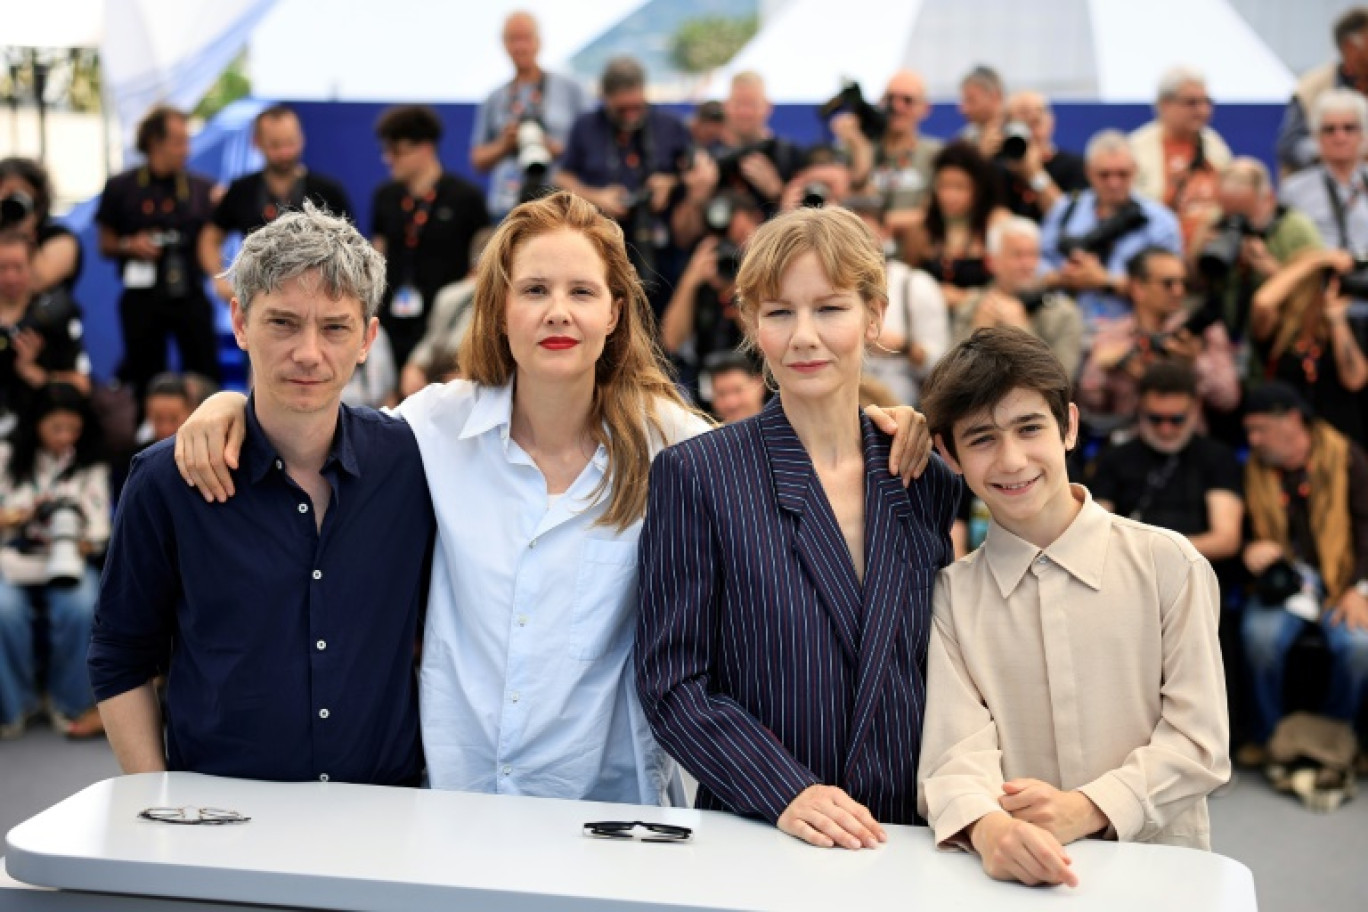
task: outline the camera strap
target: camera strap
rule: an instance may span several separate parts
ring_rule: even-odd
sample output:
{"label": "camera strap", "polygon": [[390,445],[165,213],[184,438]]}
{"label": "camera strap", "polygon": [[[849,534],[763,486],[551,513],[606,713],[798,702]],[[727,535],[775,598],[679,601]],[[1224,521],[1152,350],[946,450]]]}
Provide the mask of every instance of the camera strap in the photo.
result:
{"label": "camera strap", "polygon": [[507,113],[508,121],[518,121],[526,117],[543,121],[544,100],[546,96],[547,74],[543,71],[537,82],[530,87],[525,107],[519,91],[519,84],[516,78],[510,81],[507,86]]}
{"label": "camera strap", "polygon": [[1063,242],[1068,236],[1068,226],[1076,210],[1081,194],[1079,190],[1071,190],[1069,194],[1069,201],[1064,211],[1058,228],[1059,234],[1057,245],[1057,251],[1064,256]]}
{"label": "camera strap", "polygon": [[158,185],[153,184],[153,179],[149,167],[140,167],[137,173],[137,182],[139,190],[139,210],[143,216],[150,216],[159,212],[163,215],[169,216],[175,214],[184,205],[190,202],[190,189],[187,174],[182,170],[175,175],[173,195],[168,196],[162,193]]}
{"label": "camera strap", "polygon": [[1347,212],[1364,192],[1364,188],[1368,186],[1368,175],[1361,168],[1357,175],[1359,179],[1359,186],[1351,186],[1348,201],[1341,200],[1337,185],[1327,169],[1322,169],[1322,175],[1338,232],[1340,249],[1354,253],[1348,237]]}

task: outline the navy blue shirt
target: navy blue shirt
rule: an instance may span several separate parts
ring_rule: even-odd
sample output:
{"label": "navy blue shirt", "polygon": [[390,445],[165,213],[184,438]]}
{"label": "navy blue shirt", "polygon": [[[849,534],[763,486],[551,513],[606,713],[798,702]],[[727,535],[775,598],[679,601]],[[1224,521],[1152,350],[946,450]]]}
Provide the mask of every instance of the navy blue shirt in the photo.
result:
{"label": "navy blue shirt", "polygon": [[225,504],[209,504],[177,474],[171,440],[154,445],[135,459],[116,516],[88,653],[94,695],[102,701],[140,686],[161,671],[167,674],[166,713],[168,768],[237,777],[283,781],[328,780],[376,784],[416,784],[422,768],[414,661],[436,523],[416,440],[404,421],[343,405],[323,475],[331,485],[332,497],[319,532],[309,496],[291,479],[255,417],[253,400],[248,400],[246,440],[234,479],[236,494]]}
{"label": "navy blue shirt", "polygon": [[652,173],[676,173],[680,159],[691,145],[691,137],[684,123],[664,109],[648,107],[646,123],[641,130],[628,134],[620,134],[601,108],[582,115],[574,122],[560,166],[589,187],[598,188],[618,184],[630,191],[638,190]]}

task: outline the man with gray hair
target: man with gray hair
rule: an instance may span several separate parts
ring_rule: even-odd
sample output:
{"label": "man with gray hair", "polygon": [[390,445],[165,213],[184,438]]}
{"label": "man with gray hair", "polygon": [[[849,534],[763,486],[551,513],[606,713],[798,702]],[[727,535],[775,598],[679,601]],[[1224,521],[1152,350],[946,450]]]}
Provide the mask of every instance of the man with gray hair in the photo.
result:
{"label": "man with gray hair", "polygon": [[1124,266],[1132,256],[1149,246],[1160,246],[1181,256],[1182,242],[1176,217],[1159,202],[1132,193],[1137,164],[1126,136],[1118,130],[1104,130],[1091,137],[1084,154],[1090,190],[1060,198],[1042,224],[1041,251],[1047,284],[1073,292],[1083,313],[1087,340],[1103,325],[1129,315],[1131,306],[1125,295],[1127,279]]}
{"label": "man with gray hair", "polygon": [[1065,292],[1041,287],[1038,272],[1040,261],[1040,227],[1024,216],[1010,216],[999,221],[990,229],[987,237],[988,267],[994,281],[987,287],[975,290],[951,313],[952,344],[959,344],[980,328],[996,326],[1013,326],[1030,332],[1046,343],[1072,379],[1076,374],[1080,363],[1084,321],[1076,304]]}
{"label": "man with gray hair", "polygon": [[[230,308],[235,338],[250,360],[255,387],[247,403],[247,435],[233,474],[238,496],[218,505],[181,480],[170,440],[156,444],[135,458],[117,513],[88,656],[91,680],[114,751],[125,773],[176,770],[279,781],[330,780],[392,785],[417,785],[422,768],[413,659],[436,525],[417,443],[403,421],[340,404],[342,390],[373,344],[386,273],[383,259],[354,227],[307,204],[249,235],[230,271],[234,292]],[[152,679],[167,674],[165,741],[162,713]]]}
{"label": "man with gray hair", "polygon": [[1137,168],[1135,191],[1165,204],[1179,216],[1186,238],[1207,217],[1214,205],[1218,175],[1232,159],[1230,149],[1218,133],[1209,126],[1213,108],[1204,75],[1190,67],[1173,67],[1161,76],[1155,108],[1156,119],[1132,131],[1129,137]]}
{"label": "man with gray hair", "polygon": [[1311,110],[1311,127],[1316,137],[1320,163],[1288,177],[1283,183],[1281,197],[1282,203],[1308,216],[1326,243],[1357,255],[1368,252],[1368,172],[1364,168],[1365,129],[1368,125],[1368,100],[1352,89],[1332,89],[1320,95]]}
{"label": "man with gray hair", "polygon": [[1341,89],[1363,93],[1368,92],[1368,7],[1361,6],[1348,9],[1335,22],[1332,34],[1340,59],[1313,68],[1300,78],[1285,111],[1276,142],[1277,159],[1284,176],[1315,165],[1318,157],[1318,147],[1309,118],[1320,97],[1331,90]]}

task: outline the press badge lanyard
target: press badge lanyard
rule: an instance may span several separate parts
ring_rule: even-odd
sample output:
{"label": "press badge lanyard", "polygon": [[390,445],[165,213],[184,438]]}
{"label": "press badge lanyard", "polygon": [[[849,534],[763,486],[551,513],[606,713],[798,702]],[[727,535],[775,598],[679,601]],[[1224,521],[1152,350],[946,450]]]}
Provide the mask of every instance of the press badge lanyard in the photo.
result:
{"label": "press badge lanyard", "polygon": [[532,85],[525,106],[520,96],[517,79],[511,80],[507,87],[508,97],[507,113],[509,121],[519,121],[526,115],[541,120],[543,115],[543,101],[545,97],[546,83],[546,75],[544,72],[538,81]]}
{"label": "press badge lanyard", "polygon": [[1323,176],[1338,231],[1340,241],[1339,248],[1352,253],[1358,253],[1350,244],[1348,236],[1347,212],[1364,192],[1364,187],[1368,187],[1368,174],[1361,170],[1357,174],[1360,184],[1354,187],[1351,180],[1350,193],[1347,202],[1340,199],[1338,187],[1328,171],[1323,171]]}
{"label": "press badge lanyard", "polygon": [[301,166],[289,190],[283,197],[277,196],[271,191],[265,172],[262,175],[258,202],[263,223],[271,223],[284,211],[290,210],[297,211],[302,208],[305,195],[304,183],[307,170]]}
{"label": "press badge lanyard", "polygon": [[423,233],[431,217],[431,211],[436,198],[436,185],[419,197],[406,192],[400,204],[404,215],[403,248],[401,255],[402,280],[394,295],[391,304],[391,315],[400,318],[418,318],[424,313],[424,302],[416,284],[416,270],[417,250]]}
{"label": "press badge lanyard", "polygon": [[[142,231],[153,228],[180,231],[180,226],[176,217],[191,200],[189,181],[184,171],[176,173],[174,193],[167,195],[162,193],[159,187],[153,185],[150,169],[145,166],[137,170],[138,208]],[[184,254],[174,244],[171,248],[163,247],[163,259],[159,266],[164,273],[166,290],[174,297],[183,297],[187,289],[187,265]],[[122,280],[126,290],[150,290],[158,284],[159,263],[130,258],[123,261]]]}

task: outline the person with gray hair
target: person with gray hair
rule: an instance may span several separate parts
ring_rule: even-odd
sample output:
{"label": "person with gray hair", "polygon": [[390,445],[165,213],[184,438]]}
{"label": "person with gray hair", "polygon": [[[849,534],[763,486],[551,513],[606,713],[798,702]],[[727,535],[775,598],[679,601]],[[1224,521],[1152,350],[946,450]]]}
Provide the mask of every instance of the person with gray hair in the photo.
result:
{"label": "person with gray hair", "polygon": [[1041,254],[1046,271],[1045,281],[1048,286],[1063,288],[1075,295],[1085,321],[1085,343],[1102,325],[1126,317],[1131,309],[1126,295],[1126,261],[1145,247],[1160,246],[1182,255],[1182,240],[1176,216],[1160,203],[1132,192],[1137,166],[1127,136],[1111,128],[1095,134],[1085,148],[1085,163],[1090,189],[1061,198],[1049,211],[1042,225]]}
{"label": "person with gray hair", "polygon": [[1156,118],[1132,132],[1129,139],[1136,161],[1135,191],[1165,204],[1179,216],[1186,237],[1209,216],[1214,204],[1218,175],[1232,158],[1228,145],[1209,124],[1213,107],[1204,75],[1195,69],[1181,66],[1169,69],[1161,76],[1155,106]]}
{"label": "person with gray hair", "polygon": [[1276,154],[1283,177],[1310,167],[1317,162],[1319,152],[1314,127],[1309,122],[1310,115],[1322,95],[1337,88],[1362,94],[1368,91],[1368,7],[1359,6],[1346,10],[1336,21],[1333,28],[1333,40],[1339,52],[1339,60],[1327,62],[1310,70],[1300,78],[1285,111],[1276,140]]}
{"label": "person with gray hair", "polygon": [[952,344],[959,344],[980,328],[994,326],[1014,326],[1032,333],[1047,344],[1072,379],[1076,374],[1080,363],[1084,321],[1076,303],[1065,291],[1042,288],[1039,278],[1041,231],[1035,222],[1022,216],[1012,216],[998,221],[989,231],[987,241],[987,266],[994,279],[990,285],[974,291],[951,315]]}
{"label": "person with gray hair", "polygon": [[1326,243],[1356,255],[1368,252],[1368,174],[1364,167],[1365,129],[1368,125],[1368,100],[1355,90],[1340,88],[1326,91],[1319,96],[1310,112],[1311,129],[1315,134],[1320,163],[1290,176],[1284,181],[1280,197],[1283,204],[1306,213]]}
{"label": "person with gray hair", "polygon": [[[385,287],[385,260],[351,224],[306,204],[249,235],[231,268],[233,334],[250,361],[255,387],[246,405],[247,435],[232,470],[239,496],[222,505],[183,482],[174,460],[175,438],[156,443],[135,458],[119,505],[88,653],[89,675],[115,755],[125,773],[173,770],[281,781],[330,780],[389,785],[417,785],[423,769],[413,657],[436,527],[417,441],[403,420],[341,405],[340,396],[355,368],[366,361],[379,328],[376,315]],[[167,674],[165,718],[152,679]]]}

